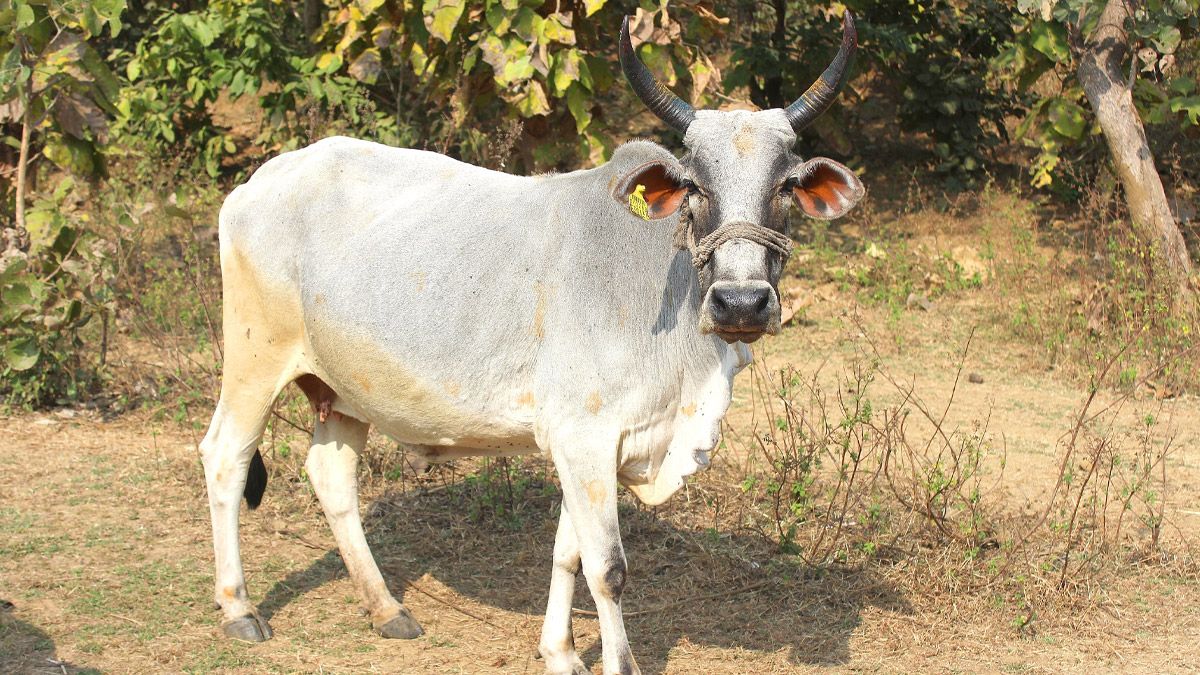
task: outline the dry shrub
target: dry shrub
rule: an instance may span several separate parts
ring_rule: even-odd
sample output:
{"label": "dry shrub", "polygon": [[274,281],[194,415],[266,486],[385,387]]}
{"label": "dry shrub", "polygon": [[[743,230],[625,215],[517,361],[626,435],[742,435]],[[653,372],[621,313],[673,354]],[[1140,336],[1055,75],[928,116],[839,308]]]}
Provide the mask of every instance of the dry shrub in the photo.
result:
{"label": "dry shrub", "polygon": [[[1200,389],[1200,368],[1195,361],[1180,361],[1173,356],[1193,344],[1200,325],[1200,298],[1195,289],[1183,292],[1162,259],[1157,242],[1148,240],[1133,227],[1114,178],[1105,172],[1071,173],[1073,202],[1047,223],[1031,214],[1015,214],[1009,233],[1002,233],[1009,240],[1006,253],[994,263],[1003,317],[1017,335],[1040,343],[1050,366],[1062,367],[1082,382],[1092,381],[1108,354],[1121,355],[1100,385],[1124,389],[1141,380],[1164,396]],[[1142,377],[1153,370],[1155,378]]]}
{"label": "dry shrub", "polygon": [[[748,434],[725,428],[732,456],[740,458],[742,504],[739,513],[740,524],[778,542],[780,553],[799,555],[808,565],[868,561],[880,555],[911,552],[914,547],[953,546],[972,558],[985,548],[995,548],[994,527],[982,497],[998,482],[1004,454],[991,440],[986,417],[963,428],[947,428],[945,421],[954,396],[937,412],[913,389],[893,376],[875,354],[852,364],[832,385],[819,371],[805,377],[790,366],[772,374],[760,363],[752,367],[755,412]],[[890,392],[878,393],[880,381]]]}
{"label": "dry shrub", "polygon": [[[1099,385],[1120,362],[1122,353],[1113,354],[1094,377],[1089,395],[1076,413],[1073,427],[1058,440],[1059,470],[1053,489],[1042,505],[1040,513],[1021,541],[1021,545],[1040,543],[1041,549],[1033,554],[1040,559],[1039,568],[1052,576],[1060,589],[1084,585],[1126,563],[1163,563],[1175,565],[1191,574],[1196,570],[1189,542],[1181,533],[1169,542],[1163,539],[1167,526],[1166,494],[1169,487],[1168,459],[1176,452],[1176,432],[1169,420],[1163,421],[1164,406],[1162,400],[1137,400],[1131,395],[1141,382],[1105,405],[1097,401]],[[1173,356],[1172,362],[1192,355],[1196,350],[1193,346]],[[1136,418],[1135,425],[1122,418]],[[1153,370],[1146,378],[1157,375]]]}
{"label": "dry shrub", "polygon": [[1128,392],[1102,405],[1098,385],[1120,361],[1120,352],[1109,358],[1058,444],[1058,474],[1052,488],[1024,504],[1012,498],[1015,486],[1003,475],[1008,454],[989,429],[989,410],[961,425],[948,424],[970,345],[969,337],[959,358],[955,384],[946,401],[933,405],[915,387],[892,374],[872,346],[835,379],[818,372],[804,376],[789,366],[774,372],[761,365],[752,367],[755,412],[745,432],[726,428],[725,476],[714,480],[735,484],[722,507],[724,528],[753,530],[774,546],[778,555],[794,556],[810,567],[871,570],[926,598],[950,593],[963,600],[1003,604],[1013,610],[1012,626],[1022,635],[1034,632],[1034,617],[1053,615],[1065,620],[1101,601],[1106,582],[1141,565],[1162,565],[1168,574],[1191,578],[1199,571],[1186,536],[1172,527],[1164,496],[1169,484],[1168,459],[1175,448],[1171,425],[1161,419],[1162,401],[1151,401],[1151,410],[1136,410],[1137,425],[1128,421],[1138,403]]}

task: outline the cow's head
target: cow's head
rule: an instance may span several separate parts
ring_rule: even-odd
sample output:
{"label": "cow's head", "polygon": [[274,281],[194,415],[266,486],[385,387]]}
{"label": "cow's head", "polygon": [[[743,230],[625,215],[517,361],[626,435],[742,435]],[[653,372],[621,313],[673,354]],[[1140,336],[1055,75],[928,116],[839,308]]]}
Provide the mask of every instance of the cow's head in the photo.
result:
{"label": "cow's head", "polygon": [[659,118],[683,134],[687,153],[675,166],[655,162],[636,168],[620,182],[616,197],[626,199],[636,190],[646,199],[649,217],[658,218],[681,212],[681,243],[691,250],[703,293],[699,329],[704,333],[715,333],[727,342],[753,342],[766,333],[775,334],[780,330],[779,278],[792,244],[784,233],[793,201],[807,216],[826,220],[842,216],[864,195],[864,188],[853,172],[841,164],[825,158],[802,159],[791,151],[798,134],[829,107],[844,84],[857,43],[853,17],[847,12],[844,16],[842,48],[820,78],[789,107],[755,112],[696,110],[664,88],[638,59],[631,44],[626,17],[620,36],[620,59],[625,75],[638,96]]}

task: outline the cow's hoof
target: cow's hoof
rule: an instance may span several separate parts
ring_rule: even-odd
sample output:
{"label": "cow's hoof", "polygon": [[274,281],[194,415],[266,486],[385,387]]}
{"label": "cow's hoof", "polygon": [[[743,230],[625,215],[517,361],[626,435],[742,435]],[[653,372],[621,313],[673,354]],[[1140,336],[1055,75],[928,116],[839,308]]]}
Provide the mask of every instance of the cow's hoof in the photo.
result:
{"label": "cow's hoof", "polygon": [[254,615],[248,615],[236,619],[224,622],[221,627],[225,636],[241,641],[254,643],[263,642],[272,638],[274,634],[266,620]]}
{"label": "cow's hoof", "polygon": [[423,630],[417,621],[405,609],[399,614],[392,618],[382,625],[375,628],[382,637],[390,639],[413,639],[423,635]]}
{"label": "cow's hoof", "polygon": [[546,670],[547,675],[591,675],[592,671],[584,666],[577,658],[569,670],[561,671]]}
{"label": "cow's hoof", "polygon": [[550,658],[546,658],[547,663],[546,668],[546,675],[591,675],[592,671],[584,666],[578,655],[572,653],[568,656],[561,656]]}

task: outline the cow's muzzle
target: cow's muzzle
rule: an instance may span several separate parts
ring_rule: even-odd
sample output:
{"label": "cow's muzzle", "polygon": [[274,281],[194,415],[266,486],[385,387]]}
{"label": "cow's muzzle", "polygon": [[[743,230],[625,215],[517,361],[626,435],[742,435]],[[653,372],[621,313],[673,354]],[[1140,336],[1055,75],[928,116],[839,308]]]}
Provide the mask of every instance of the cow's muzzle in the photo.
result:
{"label": "cow's muzzle", "polygon": [[714,283],[707,294],[701,313],[700,329],[702,333],[715,333],[728,343],[740,342],[747,343],[754,342],[765,334],[777,334],[780,329],[780,308],[777,294],[769,283],[762,281],[724,281]]}

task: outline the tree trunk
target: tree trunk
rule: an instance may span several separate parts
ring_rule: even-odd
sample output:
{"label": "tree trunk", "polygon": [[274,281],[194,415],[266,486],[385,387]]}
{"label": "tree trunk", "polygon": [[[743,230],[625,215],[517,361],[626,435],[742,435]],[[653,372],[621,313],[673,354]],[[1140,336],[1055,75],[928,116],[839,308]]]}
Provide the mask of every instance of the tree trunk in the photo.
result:
{"label": "tree trunk", "polygon": [[15,191],[15,223],[18,234],[24,237],[25,227],[25,196],[27,179],[26,175],[27,171],[28,158],[32,127],[32,114],[30,101],[24,101],[25,107],[22,122],[22,133],[20,143]]}
{"label": "tree trunk", "polygon": [[321,25],[323,4],[320,0],[305,0],[302,19],[305,32],[307,36],[311,37]]}
{"label": "tree trunk", "polygon": [[1143,241],[1155,243],[1170,273],[1182,288],[1186,288],[1194,269],[1181,233],[1170,211],[1163,186],[1147,141],[1142,123],[1133,102],[1130,84],[1122,72],[1129,50],[1125,22],[1129,15],[1128,4],[1123,0],[1108,0],[1097,27],[1084,43],[1079,61],[1078,77],[1099,122],[1125,195],[1135,230]]}
{"label": "tree trunk", "polygon": [[[771,38],[771,42],[781,65],[787,63],[786,16],[787,5],[785,0],[774,0],[775,23]],[[771,108],[785,108],[789,102],[785,100],[783,92],[783,81],[782,68],[777,68],[774,73],[768,75],[765,79],[764,86],[766,98]]]}

